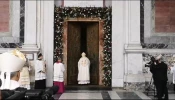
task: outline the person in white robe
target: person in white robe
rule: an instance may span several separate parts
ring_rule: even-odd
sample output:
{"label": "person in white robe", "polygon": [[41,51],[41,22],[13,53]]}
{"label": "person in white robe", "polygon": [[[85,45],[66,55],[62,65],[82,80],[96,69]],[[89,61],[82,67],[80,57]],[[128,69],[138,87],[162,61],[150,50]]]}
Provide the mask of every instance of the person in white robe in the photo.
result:
{"label": "person in white robe", "polygon": [[35,66],[34,64],[35,68],[35,89],[45,89],[46,87],[46,63],[43,59],[43,55],[40,53],[38,54],[38,58],[35,62]]}
{"label": "person in white robe", "polygon": [[64,93],[65,90],[64,85],[64,74],[65,68],[61,60],[61,58],[58,58],[57,62],[54,63],[54,85],[59,87],[59,89],[57,93],[62,94],[60,93]]}
{"label": "person in white robe", "polygon": [[19,88],[20,85],[18,81],[19,81],[20,75],[20,71],[24,65],[26,61],[24,54],[19,51],[16,49],[14,50],[0,54],[0,66],[1,78],[2,84],[0,88],[1,90],[6,89],[13,90],[17,88]]}
{"label": "person in white robe", "polygon": [[173,75],[173,80],[174,90],[175,92],[175,63],[173,67],[169,67],[170,69],[170,73],[174,74]]}
{"label": "person in white robe", "polygon": [[31,70],[30,62],[27,58],[25,53],[26,61],[26,62],[20,73],[20,78],[19,83],[20,81],[20,87],[27,88],[29,91],[30,87],[30,74],[29,73]]}
{"label": "person in white robe", "polygon": [[83,51],[82,56],[78,62],[78,84],[89,84],[90,82],[90,60],[87,58],[85,53]]}

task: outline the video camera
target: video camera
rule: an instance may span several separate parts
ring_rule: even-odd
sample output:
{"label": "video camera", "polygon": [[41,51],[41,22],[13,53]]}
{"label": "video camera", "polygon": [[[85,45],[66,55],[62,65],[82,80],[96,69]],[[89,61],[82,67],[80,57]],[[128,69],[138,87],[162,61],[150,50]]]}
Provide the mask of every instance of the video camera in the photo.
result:
{"label": "video camera", "polygon": [[156,64],[154,65],[158,64],[158,60],[157,60],[152,56],[150,60],[151,61],[147,63],[146,62],[145,67],[149,67],[150,68],[152,64]]}
{"label": "video camera", "polygon": [[5,100],[16,100],[14,99],[23,100],[54,100],[53,95],[55,95],[57,92],[59,88],[58,86],[52,86],[51,88],[44,90],[27,90],[24,88],[19,88],[15,90],[13,90],[14,94],[7,97]]}

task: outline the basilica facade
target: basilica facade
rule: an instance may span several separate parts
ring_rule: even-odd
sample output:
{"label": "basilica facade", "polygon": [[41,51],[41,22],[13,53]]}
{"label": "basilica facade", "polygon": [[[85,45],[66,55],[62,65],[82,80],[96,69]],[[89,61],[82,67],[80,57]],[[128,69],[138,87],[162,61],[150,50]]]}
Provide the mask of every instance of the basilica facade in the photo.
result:
{"label": "basilica facade", "polygon": [[[19,47],[22,52],[26,53],[28,58],[31,62],[31,65],[37,58],[37,53],[41,52],[43,55],[47,65],[47,85],[48,87],[53,85],[53,65],[57,57],[61,57],[66,68],[65,75],[65,85],[77,85],[78,61],[82,52],[86,52],[87,56],[90,60],[91,64],[90,69],[90,85],[113,87],[121,87],[125,89],[143,89],[150,80],[152,76],[148,68],[144,65],[149,62],[151,56],[155,56],[159,54],[163,54],[164,61],[169,65],[173,65],[174,61],[175,45],[175,19],[174,8],[175,2],[171,0],[164,1],[144,0],[90,0],[92,1],[84,0],[85,1],[77,0],[16,0],[8,0],[4,1],[0,1],[0,41],[1,45],[0,52],[2,53],[17,47]],[[34,81],[34,74],[31,74],[31,81]],[[171,82],[171,74],[168,75]]]}

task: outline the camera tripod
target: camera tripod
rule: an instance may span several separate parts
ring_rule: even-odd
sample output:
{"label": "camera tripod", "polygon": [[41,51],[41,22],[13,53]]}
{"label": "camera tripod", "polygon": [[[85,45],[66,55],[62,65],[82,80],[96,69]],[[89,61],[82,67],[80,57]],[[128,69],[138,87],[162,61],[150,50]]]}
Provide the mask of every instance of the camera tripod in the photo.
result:
{"label": "camera tripod", "polygon": [[154,92],[154,95],[153,96],[156,97],[156,89],[154,84],[153,77],[151,77],[151,80],[147,88],[145,88],[145,92],[147,95],[148,96],[152,96],[150,95],[149,94],[149,92],[152,91]]}

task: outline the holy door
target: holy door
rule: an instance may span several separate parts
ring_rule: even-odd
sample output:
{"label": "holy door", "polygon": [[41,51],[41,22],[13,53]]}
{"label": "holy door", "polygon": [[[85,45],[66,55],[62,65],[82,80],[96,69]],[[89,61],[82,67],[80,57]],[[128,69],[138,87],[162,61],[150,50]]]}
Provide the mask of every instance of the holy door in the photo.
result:
{"label": "holy door", "polygon": [[78,84],[77,80],[78,74],[78,62],[81,56],[81,52],[85,52],[91,63],[90,66],[90,84],[93,85],[98,85],[99,79],[99,42],[99,23],[97,22],[68,22],[68,26],[67,41],[67,84],[70,85],[76,85]]}
{"label": "holy door", "polygon": [[68,79],[67,77],[68,85],[74,85],[78,83],[77,80],[78,72],[78,68],[77,70],[78,67],[78,61],[81,56],[80,48],[81,43],[80,39],[81,39],[80,35],[81,33],[81,29],[80,25],[79,25],[76,23],[71,22],[69,23],[68,24],[68,28],[67,43],[67,71]]}
{"label": "holy door", "polygon": [[96,85],[94,84],[98,84],[99,76],[99,69],[98,71],[99,67],[99,23],[97,22],[95,23],[88,23],[87,28],[87,55],[90,61],[91,61],[90,72],[90,80],[91,84]]}

